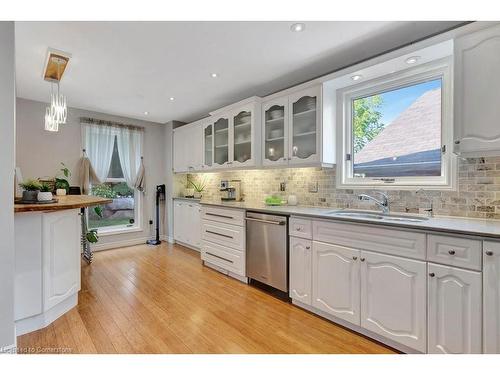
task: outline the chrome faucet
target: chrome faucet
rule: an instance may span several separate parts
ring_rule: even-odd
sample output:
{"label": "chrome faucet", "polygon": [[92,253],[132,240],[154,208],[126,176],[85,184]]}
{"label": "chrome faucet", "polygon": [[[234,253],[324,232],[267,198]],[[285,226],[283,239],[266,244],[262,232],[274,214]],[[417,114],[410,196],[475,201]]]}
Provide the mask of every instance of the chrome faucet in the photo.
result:
{"label": "chrome faucet", "polygon": [[390,211],[390,205],[388,196],[384,193],[376,191],[375,193],[377,193],[381,196],[381,200],[375,198],[371,196],[366,194],[362,194],[358,195],[358,200],[372,201],[379,207],[381,208],[384,214],[388,214]]}
{"label": "chrome faucet", "polygon": [[429,208],[423,210],[429,215],[427,216],[433,217],[434,215],[433,204],[433,200],[423,188],[422,188],[418,190],[417,189],[416,194],[422,194],[428,199],[429,203]]}

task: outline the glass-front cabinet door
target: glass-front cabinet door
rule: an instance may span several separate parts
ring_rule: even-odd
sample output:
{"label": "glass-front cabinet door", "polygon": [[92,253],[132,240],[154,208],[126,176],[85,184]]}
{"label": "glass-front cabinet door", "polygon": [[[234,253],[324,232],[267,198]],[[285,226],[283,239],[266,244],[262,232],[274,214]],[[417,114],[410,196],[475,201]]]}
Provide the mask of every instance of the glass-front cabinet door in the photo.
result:
{"label": "glass-front cabinet door", "polygon": [[291,164],[298,164],[316,162],[319,156],[320,136],[319,132],[320,110],[321,106],[320,101],[321,88],[318,86],[298,92],[289,96],[290,110],[289,119],[290,123],[289,146],[288,150]]}
{"label": "glass-front cabinet door", "polygon": [[214,167],[228,166],[229,162],[229,117],[219,117],[214,123],[214,128],[213,132],[214,140],[214,154],[213,163]]}
{"label": "glass-front cabinet door", "polygon": [[254,128],[254,114],[252,108],[243,108],[245,109],[240,109],[233,113],[232,118],[232,130],[231,134],[232,140],[232,167],[250,165],[254,163],[254,146],[253,142],[254,138],[253,136]]}
{"label": "glass-front cabinet door", "polygon": [[268,165],[287,164],[289,156],[288,149],[288,97],[283,97],[264,103],[262,107],[263,125],[263,164]]}
{"label": "glass-front cabinet door", "polygon": [[208,123],[203,126],[203,169],[210,169],[213,165],[214,144],[213,129],[213,123]]}

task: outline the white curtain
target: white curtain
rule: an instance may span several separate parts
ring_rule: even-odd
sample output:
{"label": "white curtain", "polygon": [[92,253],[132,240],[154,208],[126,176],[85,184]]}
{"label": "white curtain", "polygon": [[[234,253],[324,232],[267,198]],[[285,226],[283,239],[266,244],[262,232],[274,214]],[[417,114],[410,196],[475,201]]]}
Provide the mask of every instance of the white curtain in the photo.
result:
{"label": "white curtain", "polygon": [[118,153],[124,177],[128,186],[132,189],[136,188],[136,182],[141,165],[142,148],[143,140],[143,130],[124,127],[122,128],[116,129],[117,143]]}
{"label": "white curtain", "polygon": [[116,128],[114,127],[95,124],[83,123],[84,148],[91,163],[100,182],[104,182],[108,176],[114,147],[114,141],[116,134]]}

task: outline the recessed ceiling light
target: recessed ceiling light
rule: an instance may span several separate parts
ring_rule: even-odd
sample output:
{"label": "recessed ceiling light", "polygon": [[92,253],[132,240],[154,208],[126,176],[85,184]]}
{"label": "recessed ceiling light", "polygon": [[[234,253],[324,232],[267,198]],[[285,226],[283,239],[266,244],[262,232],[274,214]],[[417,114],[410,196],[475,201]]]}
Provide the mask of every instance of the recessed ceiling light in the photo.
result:
{"label": "recessed ceiling light", "polygon": [[364,76],[360,75],[354,75],[350,78],[354,81],[355,81],[359,80]]}
{"label": "recessed ceiling light", "polygon": [[174,97],[170,97],[169,99],[170,101],[174,101],[176,99]]}
{"label": "recessed ceiling light", "polygon": [[291,25],[290,29],[294,32],[301,32],[305,30],[305,24],[303,23],[295,23]]}
{"label": "recessed ceiling light", "polygon": [[216,73],[211,73],[211,77],[213,78],[217,78],[218,76],[218,74]]}
{"label": "recessed ceiling light", "polygon": [[149,113],[150,112],[146,111],[145,110],[144,115],[148,116],[146,115],[149,115]]}
{"label": "recessed ceiling light", "polygon": [[406,59],[406,61],[407,64],[412,64],[416,63],[419,59],[421,57],[417,56],[412,56]]}

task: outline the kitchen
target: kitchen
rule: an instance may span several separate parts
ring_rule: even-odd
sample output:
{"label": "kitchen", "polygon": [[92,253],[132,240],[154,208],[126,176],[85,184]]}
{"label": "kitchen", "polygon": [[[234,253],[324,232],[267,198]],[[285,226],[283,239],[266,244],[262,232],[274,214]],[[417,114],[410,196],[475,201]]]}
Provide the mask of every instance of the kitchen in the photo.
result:
{"label": "kitchen", "polygon": [[[13,341],[1,351],[22,353],[45,352],[148,354],[264,353],[393,354],[500,354],[500,127],[495,125],[500,111],[495,103],[500,82],[500,24],[496,22],[208,22],[14,22],[1,22],[6,35],[15,30],[14,158],[10,186],[12,213],[12,324]],[[233,55],[262,79],[254,85],[231,63],[201,68],[193,61],[212,50],[207,40],[218,37],[221,46],[233,45],[236,37],[244,41]],[[157,51],[152,62],[138,57],[133,46],[148,50],[165,35],[181,35],[168,42],[174,51],[204,35],[193,55],[173,62],[170,53]],[[272,66],[259,65],[256,54],[265,35],[270,46],[281,40],[286,47],[271,52],[278,61]],[[333,47],[338,48],[324,70],[307,59]],[[344,31],[346,45],[327,36]],[[286,77],[279,74],[286,59],[292,64]],[[122,83],[124,72],[141,72]],[[65,111],[51,113],[51,100]],[[108,50],[116,38],[129,41]],[[167,61],[170,67],[160,76]],[[306,49],[296,56],[298,46]]]}

